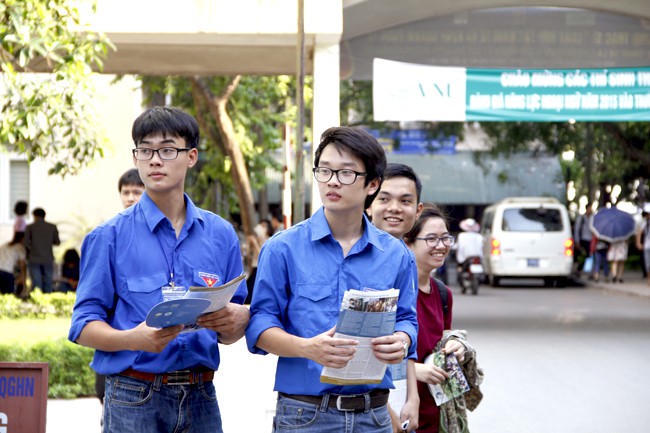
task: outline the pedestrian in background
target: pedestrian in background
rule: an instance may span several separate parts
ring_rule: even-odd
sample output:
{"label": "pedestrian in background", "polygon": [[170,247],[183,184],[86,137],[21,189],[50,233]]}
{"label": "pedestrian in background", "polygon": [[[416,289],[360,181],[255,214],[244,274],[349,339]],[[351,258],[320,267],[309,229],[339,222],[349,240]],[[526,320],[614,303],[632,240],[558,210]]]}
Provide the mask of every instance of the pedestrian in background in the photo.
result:
{"label": "pedestrian in background", "polygon": [[123,208],[126,209],[139,201],[144,191],[145,187],[136,168],[128,170],[119,177],[118,184],[118,190]]}
{"label": "pedestrian in background", "polygon": [[20,200],[16,202],[14,208],[15,220],[13,228],[14,232],[25,232],[27,225],[26,215],[28,210],[28,202]]}
{"label": "pedestrian in background", "polygon": [[610,267],[612,278],[612,282],[616,283],[617,282],[624,283],[624,278],[625,262],[627,261],[628,253],[628,244],[627,240],[615,242],[610,244],[607,254],[607,259],[610,263]]}
{"label": "pedestrian in background", "polygon": [[[591,223],[593,219],[593,208],[588,204],[585,209],[585,213],[578,215],[574,224],[574,243],[578,250],[577,263],[577,271],[579,276],[583,269],[587,258],[591,255],[590,253],[592,237],[591,227]],[[588,273],[591,278],[592,273],[588,272]]]}
{"label": "pedestrian in background", "polygon": [[121,212],[86,236],[82,246],[80,279],[68,337],[70,341],[96,349],[91,368],[107,376],[103,423],[104,433],[153,432],[222,433],[222,423],[213,380],[220,363],[219,344],[231,344],[243,337],[249,316],[248,308],[241,305],[246,295],[245,285],[239,286],[230,302],[223,309],[200,316],[197,323],[203,328],[181,334],[182,325],[159,329],[148,326],[145,320],[148,312],[164,299],[184,293],[189,286],[223,284],[241,275],[243,270],[238,238],[232,225],[219,216],[196,207],[184,191],[186,174],[198,161],[199,126],[195,118],[180,109],[172,107],[154,107],[141,114],[133,123],[132,136],[136,148],[132,150],[133,160],[145,185],[145,192],[138,203]]}
{"label": "pedestrian in background", "polygon": [[268,219],[262,219],[254,228],[254,233],[247,237],[248,250],[250,255],[250,271],[246,280],[248,292],[248,294],[244,302],[247,306],[251,302],[254,289],[254,284],[257,273],[259,255],[263,245],[273,234],[271,223]]}
{"label": "pedestrian in background", "polygon": [[[0,293],[5,294],[16,294],[17,297],[21,294],[18,290],[24,283],[26,273],[25,268],[25,264],[26,254],[23,242],[24,238],[24,232],[18,231],[14,232],[12,240],[0,246]],[[16,268],[20,269],[17,278],[15,272]]]}
{"label": "pedestrian in background", "polygon": [[27,256],[27,267],[28,267],[32,290],[37,287],[44,293],[51,293],[53,290],[52,284],[53,266],[54,261],[53,250],[53,246],[60,245],[59,233],[56,225],[45,221],[46,213],[42,208],[37,208],[32,211],[33,220],[32,224],[27,225],[25,232],[25,245]]}
{"label": "pedestrian in background", "polygon": [[648,286],[650,286],[650,213],[646,211],[643,211],[642,214],[643,219],[642,223],[637,231],[635,238],[635,243],[638,250],[642,252],[643,263],[645,267]]}
{"label": "pedestrian in background", "polygon": [[605,282],[609,282],[609,263],[607,258],[607,254],[609,249],[609,243],[599,238],[595,235],[592,235],[592,241],[590,245],[590,253],[594,258],[594,264],[592,272],[594,281],[599,282],[601,269]]}

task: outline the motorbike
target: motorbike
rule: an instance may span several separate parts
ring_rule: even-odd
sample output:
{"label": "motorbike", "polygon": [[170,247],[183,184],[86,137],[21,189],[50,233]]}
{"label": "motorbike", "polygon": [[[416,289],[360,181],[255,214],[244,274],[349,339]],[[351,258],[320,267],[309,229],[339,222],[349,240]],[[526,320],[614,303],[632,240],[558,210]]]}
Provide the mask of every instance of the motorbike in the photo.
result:
{"label": "motorbike", "polygon": [[465,294],[469,291],[474,295],[478,295],[479,286],[484,277],[484,271],[481,259],[478,255],[469,257],[460,265],[458,275],[458,282],[461,289],[461,293]]}

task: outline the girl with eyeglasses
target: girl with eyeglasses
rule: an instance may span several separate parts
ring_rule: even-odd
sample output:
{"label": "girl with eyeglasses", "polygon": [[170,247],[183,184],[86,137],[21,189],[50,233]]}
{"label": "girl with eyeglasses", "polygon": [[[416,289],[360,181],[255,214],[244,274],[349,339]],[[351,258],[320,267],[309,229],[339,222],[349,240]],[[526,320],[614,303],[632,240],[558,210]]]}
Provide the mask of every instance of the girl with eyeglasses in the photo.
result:
{"label": "girl with eyeglasses", "polygon": [[[418,433],[435,433],[439,431],[440,419],[440,410],[428,388],[428,384],[442,384],[449,376],[445,370],[432,364],[425,364],[424,359],[436,350],[436,347],[443,337],[443,331],[451,329],[453,303],[451,290],[440,281],[431,276],[434,271],[442,266],[450,251],[455,239],[449,232],[449,225],[445,215],[436,205],[426,204],[411,230],[404,235],[403,239],[414,254],[418,272],[418,281],[417,316],[419,325],[417,347],[417,360],[415,366],[420,401]],[[443,351],[447,354],[454,353],[460,363],[464,361],[466,347],[459,340],[451,338],[445,343]],[[442,294],[446,291],[446,307]]]}

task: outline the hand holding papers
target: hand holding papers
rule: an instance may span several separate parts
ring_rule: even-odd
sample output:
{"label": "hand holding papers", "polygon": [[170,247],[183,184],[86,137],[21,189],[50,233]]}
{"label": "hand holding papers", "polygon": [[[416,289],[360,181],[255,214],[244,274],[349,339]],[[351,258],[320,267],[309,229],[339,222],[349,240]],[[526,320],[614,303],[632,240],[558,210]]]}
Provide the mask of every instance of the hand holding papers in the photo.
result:
{"label": "hand holding papers", "polygon": [[208,287],[192,286],[185,294],[183,298],[172,300],[162,302],[153,307],[147,315],[146,322],[147,326],[162,328],[181,324],[186,326],[183,332],[200,328],[195,322],[200,315],[220,310],[228,304],[240,283],[247,276],[243,274],[220,286],[214,287]]}
{"label": "hand holding papers", "polygon": [[454,354],[445,354],[439,351],[427,356],[424,360],[424,364],[432,364],[443,369],[448,372],[449,378],[439,385],[428,384],[429,390],[438,406],[461,395],[469,390],[469,385]]}
{"label": "hand holding papers", "polygon": [[394,334],[399,289],[391,289],[386,291],[371,291],[349,290],[344,295],[334,337],[354,339],[358,341],[357,350],[352,360],[343,368],[324,367],[321,374],[321,382],[343,385],[357,384],[380,383],[385,375],[387,364],[380,361],[374,356],[370,343],[373,338]]}

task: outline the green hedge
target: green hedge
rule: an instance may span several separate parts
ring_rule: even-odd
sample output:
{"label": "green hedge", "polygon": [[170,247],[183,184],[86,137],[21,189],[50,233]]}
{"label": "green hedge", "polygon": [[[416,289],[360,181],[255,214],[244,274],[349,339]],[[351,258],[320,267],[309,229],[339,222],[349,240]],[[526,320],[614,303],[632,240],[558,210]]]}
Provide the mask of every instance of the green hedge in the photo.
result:
{"label": "green hedge", "polygon": [[42,319],[50,317],[71,317],[73,307],[75,300],[75,292],[61,293],[59,292],[47,294],[42,293],[38,288],[30,293],[29,297],[25,299],[21,299],[11,294],[4,295],[0,295],[0,317],[13,319],[20,318],[37,318]]}
{"label": "green hedge", "polygon": [[8,345],[0,344],[0,359],[9,362],[45,362],[49,363],[48,384],[48,398],[73,398],[83,396],[95,395],[94,384],[95,379],[94,372],[89,366],[95,350],[71,343],[64,338],[55,341],[39,342],[29,345]]}
{"label": "green hedge", "polygon": [[[94,384],[95,379],[94,372],[89,366],[94,353],[93,349],[81,346],[70,342],[65,338],[60,338],[55,340],[16,344],[0,344],[0,359],[4,362],[45,362],[49,363],[48,386],[48,398],[71,398],[95,395]],[[34,290],[27,299],[22,300],[12,295],[0,295],[0,318],[15,319],[32,319],[39,320],[57,317],[62,318],[70,318],[75,299],[75,293],[57,293],[45,294],[38,290]]]}

